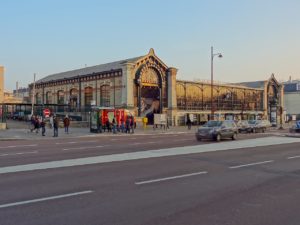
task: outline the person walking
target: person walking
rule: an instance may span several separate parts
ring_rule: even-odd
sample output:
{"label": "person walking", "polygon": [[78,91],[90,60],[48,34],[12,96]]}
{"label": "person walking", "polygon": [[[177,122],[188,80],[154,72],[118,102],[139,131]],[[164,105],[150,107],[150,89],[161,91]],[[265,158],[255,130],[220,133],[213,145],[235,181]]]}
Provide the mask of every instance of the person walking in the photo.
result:
{"label": "person walking", "polygon": [[111,132],[111,125],[109,119],[107,119],[106,124],[106,126],[108,133]]}
{"label": "person walking", "polygon": [[188,115],[187,122],[188,130],[191,130],[192,123]]}
{"label": "person walking", "polygon": [[120,123],[121,121],[121,131],[123,134],[125,130],[124,119],[122,116]]}
{"label": "person walking", "polygon": [[53,116],[52,113],[49,119],[49,123],[50,127],[51,130],[53,128],[54,122]]}
{"label": "person walking", "polygon": [[58,131],[59,121],[57,117],[55,116],[53,119],[53,123],[54,133],[53,137],[58,137]]}
{"label": "person walking", "polygon": [[114,134],[116,134],[116,123],[115,118],[113,118],[112,123],[112,129]]}
{"label": "person walking", "polygon": [[130,119],[131,118],[127,117],[125,127],[125,133],[130,133]]}
{"label": "person walking", "polygon": [[69,115],[66,115],[63,121],[65,130],[65,134],[66,132],[68,134],[70,122],[70,120],[68,116]]}
{"label": "person walking", "polygon": [[[130,120],[130,128],[133,134],[134,132],[134,117],[132,116]],[[130,133],[130,132],[129,131],[129,133]]]}
{"label": "person walking", "polygon": [[45,136],[46,128],[45,129],[46,125],[45,121],[46,120],[42,119],[41,124],[42,132],[42,136]]}

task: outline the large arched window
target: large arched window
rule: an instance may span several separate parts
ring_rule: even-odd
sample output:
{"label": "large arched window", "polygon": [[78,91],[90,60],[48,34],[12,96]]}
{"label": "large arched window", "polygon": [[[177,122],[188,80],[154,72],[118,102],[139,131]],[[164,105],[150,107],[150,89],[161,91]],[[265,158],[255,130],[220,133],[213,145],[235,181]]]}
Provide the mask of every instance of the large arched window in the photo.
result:
{"label": "large arched window", "polygon": [[42,103],[42,99],[40,94],[38,92],[35,97],[35,101],[36,99],[35,103],[37,104],[41,104]]}
{"label": "large arched window", "polygon": [[52,94],[49,90],[46,94],[46,104],[52,104],[53,103],[52,100]]}
{"label": "large arched window", "polygon": [[70,106],[74,108],[77,107],[78,97],[78,90],[74,88],[70,90]]}
{"label": "large arched window", "polygon": [[64,96],[64,92],[65,91],[61,90],[57,92],[57,104],[64,104],[65,103]]}
{"label": "large arched window", "polygon": [[103,106],[110,106],[110,86],[108,85],[103,85],[102,87],[101,85],[100,92],[100,105]]}
{"label": "large arched window", "polygon": [[85,102],[85,106],[90,106],[91,104],[92,99],[93,101],[93,88],[91,87],[86,87],[84,90],[84,96]]}

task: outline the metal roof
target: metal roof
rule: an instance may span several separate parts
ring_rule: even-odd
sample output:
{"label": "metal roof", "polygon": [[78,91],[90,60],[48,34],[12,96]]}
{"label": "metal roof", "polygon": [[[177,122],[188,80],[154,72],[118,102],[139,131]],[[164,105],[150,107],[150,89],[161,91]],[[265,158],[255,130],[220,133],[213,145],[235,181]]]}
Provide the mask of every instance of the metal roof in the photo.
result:
{"label": "metal roof", "polygon": [[242,82],[235,85],[241,85],[253,88],[262,88],[263,90],[266,81],[255,81],[251,82]]}
{"label": "metal roof", "polygon": [[82,68],[74,70],[49,75],[35,82],[37,83],[48,82],[54,80],[66,79],[74,77],[79,76],[96,73],[109,71],[112,70],[121,69],[123,64],[128,63],[134,63],[138,61],[140,59],[144,57],[145,56],[142,56],[138,57],[122,60],[104,64],[102,64],[94,66]]}

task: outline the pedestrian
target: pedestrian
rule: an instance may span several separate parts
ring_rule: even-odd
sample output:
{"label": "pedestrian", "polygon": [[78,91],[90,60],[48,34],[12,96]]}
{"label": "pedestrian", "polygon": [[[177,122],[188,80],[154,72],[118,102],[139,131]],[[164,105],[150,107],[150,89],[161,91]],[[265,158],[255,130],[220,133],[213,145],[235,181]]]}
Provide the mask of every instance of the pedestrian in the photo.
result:
{"label": "pedestrian", "polygon": [[53,137],[58,137],[58,130],[59,122],[58,117],[54,116],[56,117],[53,117],[53,123],[54,133]]}
{"label": "pedestrian", "polygon": [[35,118],[32,114],[30,121],[31,124],[30,131],[33,132],[35,128]]}
{"label": "pedestrian", "polygon": [[134,117],[132,116],[130,120],[130,128],[132,132],[133,134],[134,132]]}
{"label": "pedestrian", "polygon": [[189,131],[191,128],[192,123],[188,115],[187,119],[187,123],[186,121],[188,128]]}
{"label": "pedestrian", "polygon": [[125,133],[130,133],[130,119],[131,118],[127,117],[125,127]]}
{"label": "pedestrian", "polygon": [[36,133],[38,133],[40,128],[40,121],[37,115],[35,118],[35,127]]}
{"label": "pedestrian", "polygon": [[42,132],[42,136],[45,136],[46,128],[45,129],[46,125],[45,121],[46,120],[42,119],[41,124]]}
{"label": "pedestrian", "polygon": [[50,129],[54,128],[53,127],[53,122],[54,124],[53,117],[53,116],[52,113],[49,119],[49,121]]}
{"label": "pedestrian", "polygon": [[108,132],[111,132],[111,128],[109,119],[107,119],[106,123],[106,127]]}
{"label": "pedestrian", "polygon": [[121,118],[121,131],[123,134],[125,130],[124,119],[125,118]]}
{"label": "pedestrian", "polygon": [[116,123],[115,118],[113,118],[112,123],[112,129],[114,134],[116,134]]}
{"label": "pedestrian", "polygon": [[63,121],[65,130],[65,134],[66,132],[68,134],[70,122],[70,120],[68,116],[69,115],[66,115]]}

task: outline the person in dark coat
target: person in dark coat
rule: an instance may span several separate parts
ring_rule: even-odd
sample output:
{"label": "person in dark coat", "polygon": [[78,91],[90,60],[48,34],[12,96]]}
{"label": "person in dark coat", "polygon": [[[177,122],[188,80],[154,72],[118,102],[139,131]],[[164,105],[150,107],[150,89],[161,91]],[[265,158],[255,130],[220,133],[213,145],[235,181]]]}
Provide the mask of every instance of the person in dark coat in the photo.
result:
{"label": "person in dark coat", "polygon": [[130,133],[130,119],[128,116],[126,120],[125,126],[126,130],[125,128],[125,133]]}
{"label": "person in dark coat", "polygon": [[192,123],[188,115],[187,122],[188,130],[190,130],[192,125]]}
{"label": "person in dark coat", "polygon": [[42,136],[45,136],[46,128],[45,129],[46,125],[45,121],[46,120],[42,119],[41,124],[40,123],[42,130]]}
{"label": "person in dark coat", "polygon": [[111,133],[111,127],[109,119],[107,119],[106,123],[106,127],[109,133],[110,131]]}
{"label": "person in dark coat", "polygon": [[68,116],[69,115],[66,115],[63,121],[65,130],[65,134],[66,132],[68,134],[70,122],[70,120]]}
{"label": "person in dark coat", "polygon": [[54,133],[53,137],[58,137],[58,132],[59,122],[58,117],[55,116],[53,120],[53,123]]}

